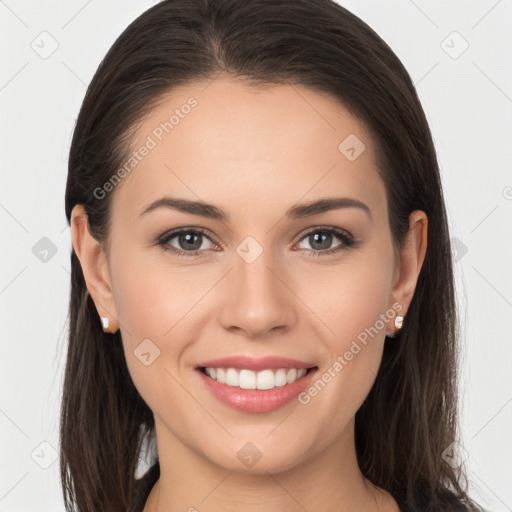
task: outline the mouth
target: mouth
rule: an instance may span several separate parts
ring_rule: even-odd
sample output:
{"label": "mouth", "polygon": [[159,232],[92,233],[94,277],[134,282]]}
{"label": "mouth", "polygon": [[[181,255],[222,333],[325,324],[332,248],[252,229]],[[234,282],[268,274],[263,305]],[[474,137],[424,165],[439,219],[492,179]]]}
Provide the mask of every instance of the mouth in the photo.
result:
{"label": "mouth", "polygon": [[240,356],[205,362],[194,369],[209,393],[221,403],[239,411],[254,413],[270,412],[280,408],[294,399],[310,385],[318,369],[316,365],[286,358],[274,357],[255,359]]}
{"label": "mouth", "polygon": [[306,368],[283,368],[273,369],[269,368],[258,371],[242,368],[202,367],[198,367],[199,371],[209,378],[219,383],[232,387],[247,390],[268,390],[292,384],[303,378],[310,373],[319,368],[316,366]]}

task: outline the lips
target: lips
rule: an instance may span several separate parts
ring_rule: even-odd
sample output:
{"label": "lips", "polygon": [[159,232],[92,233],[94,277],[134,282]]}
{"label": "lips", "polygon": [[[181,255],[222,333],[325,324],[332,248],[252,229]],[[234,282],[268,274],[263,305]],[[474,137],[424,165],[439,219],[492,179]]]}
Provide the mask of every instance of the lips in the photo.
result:
{"label": "lips", "polygon": [[276,410],[292,400],[309,385],[318,368],[314,364],[289,358],[272,356],[256,359],[245,356],[233,356],[227,358],[205,361],[196,367],[199,375],[206,388],[218,399],[225,404],[231,407],[245,412],[260,413]]}
{"label": "lips", "polygon": [[197,369],[209,367],[218,368],[225,368],[246,369],[254,371],[260,371],[268,369],[292,368],[301,369],[307,369],[315,367],[315,363],[309,362],[305,362],[289,358],[277,356],[268,356],[260,358],[253,358],[241,355],[217,359],[203,362],[196,366]]}

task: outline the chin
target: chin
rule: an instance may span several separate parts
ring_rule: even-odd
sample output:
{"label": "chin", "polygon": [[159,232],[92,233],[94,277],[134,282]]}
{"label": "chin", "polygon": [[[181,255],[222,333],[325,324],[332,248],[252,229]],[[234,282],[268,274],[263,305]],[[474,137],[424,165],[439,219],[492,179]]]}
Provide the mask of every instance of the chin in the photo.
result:
{"label": "chin", "polygon": [[[256,445],[249,441],[236,450],[235,458],[231,457],[233,452],[226,452],[222,454],[214,454],[210,461],[217,465],[235,473],[249,475],[259,475],[276,474],[288,471],[299,465],[303,462],[304,451],[304,447],[298,444],[297,447],[289,446],[287,451],[283,452],[280,447],[259,449]],[[302,456],[299,459],[298,454]]]}

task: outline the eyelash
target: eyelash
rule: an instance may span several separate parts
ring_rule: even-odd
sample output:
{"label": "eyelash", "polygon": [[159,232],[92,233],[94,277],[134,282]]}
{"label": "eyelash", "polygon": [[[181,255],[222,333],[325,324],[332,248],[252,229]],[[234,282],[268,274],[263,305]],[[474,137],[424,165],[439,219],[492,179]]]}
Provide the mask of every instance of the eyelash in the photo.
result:
{"label": "eyelash", "polygon": [[[299,242],[308,236],[314,233],[324,233],[333,234],[340,239],[343,243],[335,248],[321,251],[307,250],[314,257],[325,256],[337,252],[346,248],[352,248],[358,245],[359,241],[355,240],[351,234],[338,228],[328,227],[317,227],[302,234]],[[177,249],[168,245],[170,240],[183,233],[202,234],[211,241],[215,243],[204,229],[200,228],[180,228],[163,234],[157,239],[157,243],[164,251],[168,251],[179,257],[188,257],[201,256],[202,250],[192,251],[185,251]]]}

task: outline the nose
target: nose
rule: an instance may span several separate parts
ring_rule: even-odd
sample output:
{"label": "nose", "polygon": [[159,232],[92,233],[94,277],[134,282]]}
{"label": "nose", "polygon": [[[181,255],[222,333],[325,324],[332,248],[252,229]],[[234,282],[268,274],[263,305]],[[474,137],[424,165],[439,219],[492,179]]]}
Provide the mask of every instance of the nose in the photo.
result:
{"label": "nose", "polygon": [[270,250],[265,250],[253,261],[247,260],[237,254],[234,257],[234,266],[228,275],[225,284],[227,296],[223,303],[220,320],[224,328],[229,331],[242,333],[245,337],[253,339],[267,339],[278,331],[286,332],[294,327],[298,319],[296,307],[297,299],[289,283],[290,279],[284,267],[272,261],[272,255]]}

